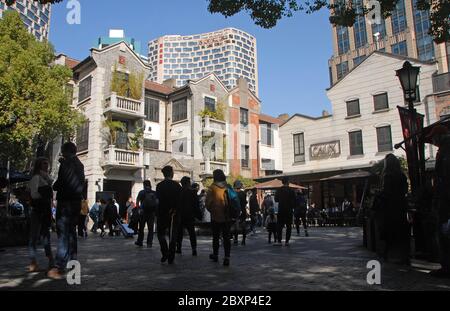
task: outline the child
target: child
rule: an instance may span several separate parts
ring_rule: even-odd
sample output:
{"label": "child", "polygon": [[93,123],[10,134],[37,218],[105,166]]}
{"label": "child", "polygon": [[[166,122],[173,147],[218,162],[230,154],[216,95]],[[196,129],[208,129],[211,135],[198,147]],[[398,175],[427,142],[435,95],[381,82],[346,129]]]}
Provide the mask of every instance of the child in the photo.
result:
{"label": "child", "polygon": [[277,217],[275,214],[275,210],[272,206],[269,210],[268,216],[267,216],[265,225],[268,232],[269,233],[268,238],[268,242],[270,245],[271,241],[272,233],[274,236],[274,241],[276,241],[276,233]]}

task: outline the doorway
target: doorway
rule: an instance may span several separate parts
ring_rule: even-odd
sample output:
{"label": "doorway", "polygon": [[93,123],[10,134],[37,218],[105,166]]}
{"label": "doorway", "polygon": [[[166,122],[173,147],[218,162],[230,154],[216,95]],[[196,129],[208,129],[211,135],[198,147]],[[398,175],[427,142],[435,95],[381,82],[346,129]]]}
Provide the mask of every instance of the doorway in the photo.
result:
{"label": "doorway", "polygon": [[103,187],[103,191],[109,191],[114,192],[114,197],[119,205],[119,213],[121,217],[124,217],[126,213],[126,203],[128,199],[131,195],[132,185],[132,181],[112,180],[104,180]]}

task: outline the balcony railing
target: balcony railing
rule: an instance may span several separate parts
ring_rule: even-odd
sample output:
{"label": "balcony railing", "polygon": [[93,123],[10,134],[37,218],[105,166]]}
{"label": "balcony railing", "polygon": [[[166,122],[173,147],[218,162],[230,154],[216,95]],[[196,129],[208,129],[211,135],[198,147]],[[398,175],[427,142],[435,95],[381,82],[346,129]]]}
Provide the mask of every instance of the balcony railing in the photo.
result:
{"label": "balcony railing", "polygon": [[433,76],[433,91],[434,93],[438,93],[448,91],[450,91],[450,72],[446,72],[448,73],[445,73]]}
{"label": "balcony railing", "polygon": [[144,102],[137,100],[120,96],[113,92],[110,96],[105,99],[105,105],[104,103],[105,112],[110,112],[114,114],[121,115],[125,115],[129,117],[136,118],[145,118],[144,106]]}
{"label": "balcony railing", "polygon": [[109,148],[104,151],[104,156],[103,160],[104,166],[116,167],[121,168],[139,168],[143,166],[143,151],[134,151],[122,149],[118,149],[117,147],[113,146],[109,146]]}
{"label": "balcony railing", "polygon": [[228,164],[227,162],[209,161],[205,161],[200,163],[201,171],[205,174],[212,174],[214,170],[219,169],[221,169],[227,176],[229,173],[228,168]]}
{"label": "balcony railing", "polygon": [[226,131],[226,125],[225,121],[218,120],[210,118],[209,116],[204,116],[206,117],[202,118],[202,126],[204,130],[204,131],[213,132],[225,133]]}

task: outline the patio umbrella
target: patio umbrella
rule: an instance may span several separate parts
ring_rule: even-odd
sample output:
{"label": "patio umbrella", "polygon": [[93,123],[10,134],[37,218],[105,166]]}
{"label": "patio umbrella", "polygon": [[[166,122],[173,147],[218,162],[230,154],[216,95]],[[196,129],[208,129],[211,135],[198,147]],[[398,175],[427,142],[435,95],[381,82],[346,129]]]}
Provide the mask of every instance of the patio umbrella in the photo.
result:
{"label": "patio umbrella", "polygon": [[[259,183],[252,187],[247,188],[250,189],[256,188],[258,190],[267,190],[281,188],[283,185],[281,180],[277,179],[275,179],[261,183]],[[307,189],[305,187],[291,183],[289,183],[289,187],[295,189]]]}

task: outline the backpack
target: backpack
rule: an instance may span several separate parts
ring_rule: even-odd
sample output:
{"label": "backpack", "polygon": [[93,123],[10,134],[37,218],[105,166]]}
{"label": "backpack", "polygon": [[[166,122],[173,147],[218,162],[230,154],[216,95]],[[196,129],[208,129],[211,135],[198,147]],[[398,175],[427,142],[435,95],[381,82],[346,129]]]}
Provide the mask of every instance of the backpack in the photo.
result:
{"label": "backpack", "polygon": [[157,207],[158,207],[159,202],[155,192],[151,191],[144,191],[144,198],[142,201],[141,205],[143,209],[145,214],[155,213],[153,212],[155,212]]}
{"label": "backpack", "polygon": [[236,219],[240,216],[241,210],[240,201],[238,193],[229,185],[227,187],[227,196],[229,208],[230,215],[231,219],[235,220]]}

